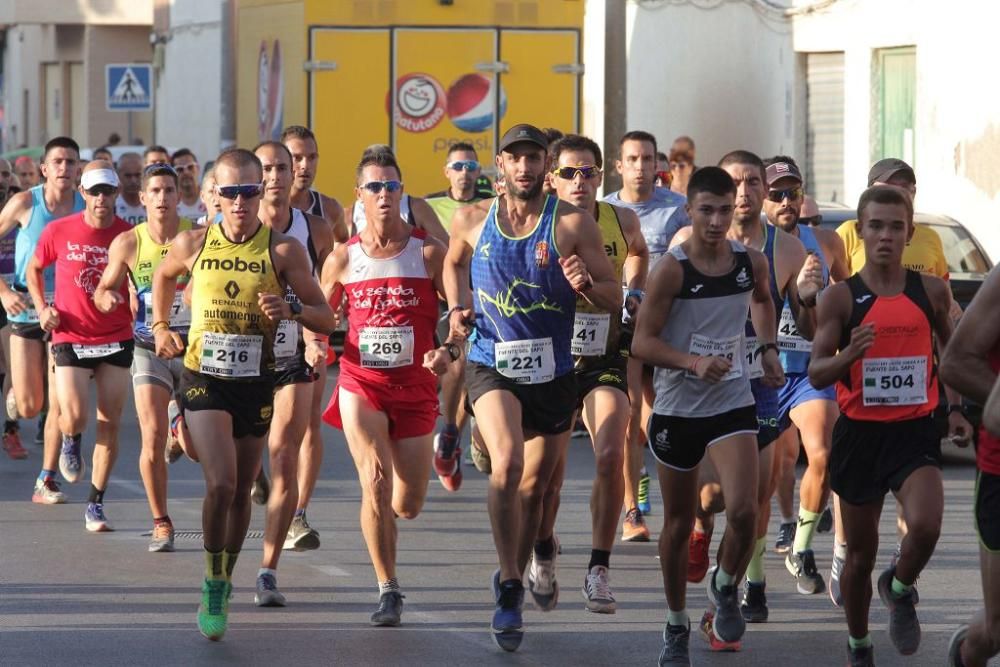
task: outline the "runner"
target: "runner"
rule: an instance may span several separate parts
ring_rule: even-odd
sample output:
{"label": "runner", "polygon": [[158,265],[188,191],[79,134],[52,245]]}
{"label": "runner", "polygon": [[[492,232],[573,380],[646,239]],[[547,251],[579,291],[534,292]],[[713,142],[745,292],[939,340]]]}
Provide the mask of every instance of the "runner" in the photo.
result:
{"label": "runner", "polygon": [[451,221],[455,212],[462,207],[493,196],[493,192],[479,188],[479,179],[481,166],[474,146],[467,142],[456,142],[449,147],[443,173],[450,183],[447,189],[427,195],[424,199],[436,213],[442,226],[446,232],[450,229]]}
{"label": "runner", "polygon": [[182,217],[192,220],[196,220],[203,215],[207,214],[208,210],[200,196],[200,166],[194,153],[186,148],[181,148],[173,153],[170,159],[170,163],[178,174],[180,191],[180,200],[178,204],[178,214]]}
{"label": "runner", "polygon": [[[285,596],[277,589],[276,572],[279,559],[295,515],[301,535],[292,539],[289,548],[299,551],[319,548],[319,536],[306,523],[304,511],[297,513],[300,448],[309,423],[316,376],[315,368],[325,367],[328,337],[315,335],[303,329],[301,323],[285,319],[279,324],[274,343],[276,370],[274,404],[274,413],[268,438],[268,452],[272,477],[267,505],[262,563],[257,575],[255,602],[258,606],[285,606]],[[266,226],[298,241],[306,251],[310,274],[314,277],[334,245],[332,232],[325,220],[291,207],[289,199],[292,181],[292,156],[283,143],[266,141],[253,150],[263,166],[264,186],[258,217]],[[295,293],[289,287],[284,298],[291,304],[299,303]]]}
{"label": "runner", "polygon": [[[5,418],[2,441],[4,450],[11,459],[20,460],[28,458],[28,452],[21,443],[17,410],[11,386],[10,358],[10,327],[8,323],[6,310],[0,309],[0,353],[2,360],[0,367],[0,385],[4,396]],[[0,277],[9,284],[14,280],[16,261],[16,239],[19,228],[15,225],[0,241]],[[17,190],[11,165],[7,160],[0,158],[0,212]]]}
{"label": "runner", "polygon": [[146,167],[152,164],[163,163],[169,164],[171,161],[171,157],[169,152],[165,147],[158,145],[150,145],[143,151],[143,166]]}
{"label": "runner", "polygon": [[[594,306],[583,297],[578,295],[572,343],[577,389],[577,403],[594,447],[596,472],[591,491],[592,549],[582,589],[587,609],[597,613],[615,613],[616,602],[609,583],[610,559],[624,493],[624,445],[629,412],[626,364],[632,331],[622,329],[619,312],[610,313]],[[549,149],[555,163],[550,180],[558,198],[593,214],[600,228],[604,250],[614,266],[617,283],[627,285],[626,298],[641,303],[648,265],[648,250],[639,228],[639,221],[632,211],[596,201],[596,191],[601,181],[602,155],[599,146],[590,138],[570,134],[556,141]],[[554,529],[566,463],[565,451],[545,494],[543,519],[535,542],[528,576],[529,588],[537,605],[544,609],[553,609],[558,599],[555,566],[557,551]]]}
{"label": "runner", "polygon": [[116,215],[134,227],[147,219],[147,211],[141,199],[141,194],[143,190],[143,168],[141,155],[134,152],[123,153],[118,162],[117,171],[121,185],[121,192],[116,201]]}
{"label": "runner", "polygon": [[[84,209],[84,200],[75,187],[79,165],[79,148],[75,141],[67,137],[57,137],[46,143],[42,167],[45,173],[45,183],[31,188],[12,197],[0,214],[0,239],[19,226],[15,247],[15,274],[12,283],[0,277],[0,299],[11,324],[11,375],[18,415],[30,419],[42,412],[47,402],[49,408],[44,421],[44,445],[41,472],[36,480],[32,500],[38,504],[63,504],[67,500],[55,479],[60,457],[59,410],[55,394],[54,367],[48,360],[45,332],[39,324],[38,311],[32,307],[27,288],[27,271],[29,260],[34,256],[39,237],[48,223]],[[55,272],[51,269],[45,273],[46,302],[52,302],[55,286]],[[77,482],[80,477],[79,471],[62,471],[68,482]]]}
{"label": "runner", "polygon": [[323,291],[332,303],[343,303],[348,325],[338,384],[323,417],[326,422],[344,432],[362,488],[361,526],[377,578],[380,605],[370,618],[374,626],[399,626],[403,597],[397,578],[397,518],[414,519],[425,501],[432,455],[432,435],[438,411],[436,375],[441,375],[448,364],[461,358],[461,348],[450,341],[435,349],[434,334],[438,313],[438,294],[444,292],[440,277],[445,249],[426,233],[404,223],[398,211],[403,188],[401,171],[390,153],[365,153],[358,166],[356,195],[363,204],[369,225],[345,245],[339,245],[322,268]]}
{"label": "runner", "polygon": [[491,579],[496,607],[491,626],[494,641],[504,650],[515,651],[522,640],[523,573],[529,561],[542,516],[542,496],[567,445],[577,396],[570,344],[577,293],[608,313],[621,309],[621,291],[602,246],[599,229],[590,215],[541,192],[547,164],[547,140],[538,128],[522,123],[508,129],[500,141],[496,164],[505,177],[505,195],[458,210],[452,224],[453,236],[445,263],[445,286],[449,298],[451,331],[456,338],[472,334],[466,371],[467,394],[492,462],[488,506],[500,566]]}
{"label": "runner", "polygon": [[1000,320],[997,316],[997,305],[1000,301],[1000,269],[994,268],[964,314],[943,356],[941,367],[941,379],[972,400],[984,406],[984,427],[980,432],[976,450],[978,474],[975,493],[974,510],[980,545],[979,549],[984,608],[953,634],[949,647],[949,667],[985,667],[989,659],[1000,652],[1000,521],[997,514],[1000,509],[1000,437],[994,417],[998,414],[997,372],[1000,368]]}
{"label": "runner", "polygon": [[217,222],[221,214],[221,209],[216,200],[214,192],[215,187],[214,168],[210,167],[203,174],[200,193],[199,197],[208,212],[197,219],[196,224],[203,226]]}
{"label": "runner", "polygon": [[[39,185],[41,181],[41,174],[39,166],[30,156],[23,155],[15,159],[15,171],[20,187],[24,191]],[[46,158],[44,153],[42,160],[44,165]]]}
{"label": "runner", "polygon": [[736,187],[730,175],[718,167],[706,167],[694,173],[689,184],[687,211],[693,222],[690,239],[674,247],[651,271],[632,346],[632,354],[654,367],[655,402],[648,428],[650,449],[660,465],[659,473],[664,505],[664,524],[659,553],[668,608],[660,665],[688,665],[690,624],[685,607],[688,546],[697,497],[699,465],[706,455],[717,471],[726,502],[727,538],[722,542],[717,565],[708,583],[709,602],[715,606],[712,632],[722,642],[739,642],[745,628],[737,595],[739,579],[750,558],[755,538],[757,471],[757,418],[749,380],[750,368],[743,350],[745,322],[749,313],[759,344],[751,355],[760,357],[764,384],[777,388],[784,380],[774,342],[774,306],[769,285],[767,260],[761,253],[725,237],[733,220]]}
{"label": "runner", "polygon": [[[92,300],[103,267],[108,261],[108,247],[116,236],[132,228],[114,214],[114,201],[119,189],[119,179],[110,162],[98,160],[89,163],[83,170],[81,189],[86,205],[85,211],[52,222],[42,231],[26,272],[27,284],[42,330],[52,333],[52,354],[55,364],[56,397],[59,405],[59,429],[63,437],[59,465],[64,478],[75,484],[86,474],[86,463],[80,449],[89,409],[89,384],[92,376],[96,384],[97,419],[90,492],[85,517],[87,531],[101,532],[114,530],[104,513],[104,496],[118,450],[118,432],[127,389],[128,370],[132,363],[133,345],[127,289],[119,291],[113,308],[105,313],[98,311]],[[48,297],[43,271],[55,264],[55,298]]]}
{"label": "runner", "polygon": [[[620,157],[616,162],[616,169],[622,179],[622,190],[603,199],[613,205],[633,210],[639,218],[642,233],[648,246],[650,267],[668,250],[674,232],[691,223],[685,208],[686,198],[665,188],[655,187],[657,143],[654,135],[641,131],[632,131],[625,134],[620,141]],[[624,476],[625,481],[623,541],[649,541],[650,534],[643,515],[651,510],[648,492],[650,480],[644,464],[645,448],[642,428],[651,415],[653,398],[652,367],[630,364],[630,374],[641,374],[642,396],[633,391],[630,395],[631,411],[625,456]],[[640,386],[638,381],[630,378],[629,387]]]}
{"label": "runner", "polygon": [[[274,341],[280,320],[293,319],[316,331],[330,333],[334,324],[334,317],[309,271],[308,256],[298,241],[272,230],[258,220],[263,177],[261,162],[252,152],[236,148],[223,151],[215,162],[216,192],[224,216],[221,223],[179,234],[153,276],[153,326],[157,355],[167,359],[185,355],[181,386],[183,415],[207,483],[202,517],[206,566],[198,617],[199,631],[210,640],[220,640],[226,631],[231,578],[250,521],[250,487],[257,474],[273,409]],[[178,278],[188,273],[194,285],[191,305],[192,317],[187,344],[168,325]],[[288,285],[300,299],[298,304],[287,303],[284,297]]]}
{"label": "runner", "polygon": [[920,642],[920,626],[913,606],[918,602],[914,583],[931,556],[939,536],[943,507],[943,489],[940,468],[940,445],[932,415],[938,403],[938,379],[934,365],[933,334],[945,346],[951,337],[950,290],[942,280],[903,268],[902,252],[913,231],[913,202],[906,192],[891,186],[874,186],[863,193],[858,204],[859,226],[868,259],[864,267],[845,282],[831,286],[819,303],[818,322],[808,374],[814,386],[824,388],[835,383],[841,413],[835,427],[829,466],[831,486],[839,495],[848,553],[841,583],[849,634],[848,650],[850,665],[874,665],[868,620],[871,591],[870,577],[877,554],[880,518],[885,494],[891,490],[901,504],[909,530],[898,562],[878,576],[878,593],[889,612],[889,635],[896,649],[905,656],[916,652]]}
{"label": "runner", "polygon": [[[167,507],[167,470],[165,449],[170,431],[179,431],[179,416],[175,401],[178,395],[182,366],[181,359],[163,359],[156,356],[152,331],[152,305],[151,294],[153,274],[178,233],[192,229],[191,222],[177,215],[179,195],[177,174],[169,164],[152,164],[142,171],[141,198],[148,215],[148,221],[135,226],[131,233],[120,234],[111,244],[108,253],[108,262],[94,295],[94,303],[101,313],[114,313],[121,304],[122,284],[129,277],[137,299],[133,328],[135,347],[131,372],[136,410],[142,441],[142,451],[139,468],[153,520],[153,528],[148,550],[152,552],[174,552],[174,531]],[[169,320],[170,326],[185,341],[190,321],[190,309],[183,301],[183,291],[188,279],[186,275],[179,278]]]}

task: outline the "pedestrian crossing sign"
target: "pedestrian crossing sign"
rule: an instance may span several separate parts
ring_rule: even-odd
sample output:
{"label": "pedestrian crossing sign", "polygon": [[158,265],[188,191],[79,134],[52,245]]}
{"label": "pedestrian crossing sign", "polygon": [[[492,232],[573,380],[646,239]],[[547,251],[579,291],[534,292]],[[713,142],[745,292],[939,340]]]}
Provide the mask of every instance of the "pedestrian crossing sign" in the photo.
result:
{"label": "pedestrian crossing sign", "polygon": [[106,64],[106,106],[108,111],[147,111],[152,110],[153,97],[152,82],[152,68],[150,64],[130,63],[132,64]]}

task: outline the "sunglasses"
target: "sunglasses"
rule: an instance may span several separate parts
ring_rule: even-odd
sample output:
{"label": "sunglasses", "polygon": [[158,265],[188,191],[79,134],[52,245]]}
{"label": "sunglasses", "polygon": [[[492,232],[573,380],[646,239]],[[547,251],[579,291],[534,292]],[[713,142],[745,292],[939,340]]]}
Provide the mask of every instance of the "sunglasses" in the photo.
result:
{"label": "sunglasses", "polygon": [[236,184],[238,185],[215,186],[215,192],[220,196],[226,199],[234,200],[238,197],[245,199],[250,199],[260,196],[263,190],[263,184]]}
{"label": "sunglasses", "polygon": [[799,222],[812,226],[817,226],[822,223],[823,217],[820,213],[816,215],[812,216],[799,217]]}
{"label": "sunglasses", "polygon": [[391,180],[387,181],[371,181],[361,185],[361,188],[373,194],[380,194],[384,188],[389,193],[397,192],[401,189],[403,184],[399,181],[395,180]]}
{"label": "sunglasses", "polygon": [[793,201],[798,199],[802,196],[803,192],[801,187],[778,190],[770,190],[767,194],[767,199],[774,203],[780,203],[786,198]]}
{"label": "sunglasses", "polygon": [[171,174],[176,176],[176,170],[168,163],[159,162],[148,165],[144,168],[143,173],[144,176],[149,176],[155,173],[156,175]]}
{"label": "sunglasses", "polygon": [[578,173],[585,179],[589,179],[599,174],[601,170],[595,165],[580,165],[576,166],[567,166],[554,169],[552,173],[565,180],[573,180]]}
{"label": "sunglasses", "polygon": [[480,167],[480,163],[475,160],[458,160],[449,163],[446,165],[448,169],[459,171],[477,171]]}
{"label": "sunglasses", "polygon": [[97,197],[102,195],[107,196],[114,195],[117,191],[117,187],[107,184],[98,184],[86,190],[87,194],[92,197]]}

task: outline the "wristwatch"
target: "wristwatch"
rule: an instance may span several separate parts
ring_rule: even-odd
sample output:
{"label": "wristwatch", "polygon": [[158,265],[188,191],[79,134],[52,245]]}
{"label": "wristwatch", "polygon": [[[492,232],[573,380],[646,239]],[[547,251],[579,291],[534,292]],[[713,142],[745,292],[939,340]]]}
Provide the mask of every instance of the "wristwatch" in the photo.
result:
{"label": "wristwatch", "polygon": [[949,404],[947,408],[947,413],[949,416],[954,412],[960,412],[963,416],[967,416],[968,410],[964,404]]}
{"label": "wristwatch", "polygon": [[297,321],[301,315],[303,310],[302,304],[297,301],[288,302],[291,314],[290,320]]}

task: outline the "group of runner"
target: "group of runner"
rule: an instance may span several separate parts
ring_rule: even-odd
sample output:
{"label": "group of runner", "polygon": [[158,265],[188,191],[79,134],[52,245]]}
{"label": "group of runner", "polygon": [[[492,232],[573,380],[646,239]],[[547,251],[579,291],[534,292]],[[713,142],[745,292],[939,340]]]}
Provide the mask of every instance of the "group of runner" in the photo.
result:
{"label": "group of runner", "polygon": [[[87,475],[82,439],[89,413],[89,382],[96,383],[97,426],[85,527],[94,532],[113,530],[104,506],[130,370],[142,440],[140,466],[154,525],[149,551],[173,551],[173,529],[167,508],[167,460],[186,455],[200,463],[206,483],[203,517],[205,568],[197,625],[206,638],[219,640],[226,631],[233,572],[250,520],[252,498],[267,505],[263,555],[254,597],[258,606],[285,606],[276,578],[280,552],[320,547],[305,515],[322,459],[321,419],[344,432],[361,484],[361,526],[379,585],[373,625],[400,625],[404,598],[397,574],[397,518],[414,519],[422,509],[432,468],[449,491],[461,488],[464,422],[470,415],[472,457],[489,475],[488,508],[499,566],[491,578],[495,609],[490,629],[497,646],[513,652],[523,639],[524,573],[535,605],[546,612],[558,603],[556,519],[571,429],[579,416],[591,436],[595,455],[591,557],[579,585],[588,611],[615,613],[610,557],[623,510],[623,541],[649,541],[643,451],[654,457],[665,507],[659,550],[668,610],[659,665],[689,665],[687,583],[707,579],[708,605],[698,625],[713,650],[739,650],[746,623],[768,621],[763,562],[771,497],[803,445],[807,460],[796,524],[783,515],[781,546],[798,593],[829,593],[847,616],[849,665],[874,665],[868,616],[882,502],[891,490],[899,503],[900,544],[876,588],[890,612],[889,636],[901,654],[913,654],[921,642],[914,584],[937,543],[943,508],[939,437],[932,421],[939,399],[937,360],[943,353],[950,435],[966,440],[972,433],[959,392],[985,403],[998,370],[995,277],[988,281],[956,334],[965,344],[948,346],[956,316],[940,247],[912,222],[916,177],[909,165],[893,158],[874,164],[855,220],[834,232],[799,224],[806,184],[793,158],[736,150],[690,175],[685,195],[657,186],[657,141],[650,133],[633,130],[620,139],[615,165],[624,187],[597,201],[605,163],[596,141],[519,124],[504,132],[495,157],[496,196],[482,185],[479,155],[468,143],[451,146],[445,165],[449,188],[423,199],[405,194],[400,166],[389,146],[371,145],[358,161],[352,210],[312,189],[320,158],[316,138],[306,127],[287,127],[280,140],[223,151],[203,180],[194,154],[160,148],[81,165],[76,142],[61,136],[45,145],[41,184],[11,197],[0,214],[0,237],[13,238],[13,270],[0,281],[0,299],[10,321],[9,372],[17,417],[33,418],[46,408],[44,457],[32,500],[46,504],[65,503],[56,475],[73,484]],[[982,544],[986,613],[953,639],[953,664],[980,665],[997,650],[993,508],[999,470],[994,437],[981,437],[976,506]],[[833,490],[836,539],[828,584],[818,572],[812,542]],[[330,335],[342,317],[347,329],[334,396],[322,408]],[[713,567],[708,554],[715,514],[725,510],[727,523]],[[265,446],[272,476],[262,474]]]}

